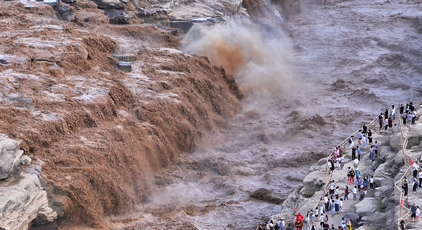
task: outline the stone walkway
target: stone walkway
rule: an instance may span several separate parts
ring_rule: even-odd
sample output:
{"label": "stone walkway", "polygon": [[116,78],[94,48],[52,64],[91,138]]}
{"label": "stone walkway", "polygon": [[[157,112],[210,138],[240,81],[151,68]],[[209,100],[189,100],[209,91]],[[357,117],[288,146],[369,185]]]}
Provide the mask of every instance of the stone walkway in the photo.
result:
{"label": "stone walkway", "polygon": [[[408,200],[404,200],[404,205],[409,208],[415,203],[422,211],[422,188],[418,187],[416,191],[414,193],[412,183],[412,177],[408,178],[409,182],[409,198]],[[419,145],[420,146],[413,147],[409,150],[408,154],[409,154],[414,158],[420,158],[421,146]],[[416,121],[416,126],[411,126],[410,128],[406,128],[406,129],[405,133],[410,131],[415,132],[415,131],[420,133],[422,129],[420,127],[422,123],[422,119],[420,119]],[[410,223],[407,227],[406,225],[406,229],[422,229],[422,221],[419,221],[419,223]],[[414,153],[417,152],[417,154]]]}
{"label": "stone walkway", "polygon": [[[357,185],[356,179],[354,183],[350,184],[346,174],[347,167],[353,168],[353,162],[351,159],[351,149],[342,149],[346,153],[345,158],[345,164],[342,170],[338,169],[335,170],[332,178],[335,182],[337,187],[339,185],[339,198],[344,198],[344,191],[346,184],[349,188],[349,200],[343,201],[343,211],[336,215],[332,219],[329,212],[324,213],[324,216],[328,214],[329,218],[328,224],[334,224],[336,229],[341,225],[341,221],[344,214],[349,213],[355,213],[355,206],[359,201],[360,194],[358,192],[356,201],[353,199],[352,188]],[[360,162],[358,167],[361,172],[362,179],[365,174],[370,177],[375,174],[372,169],[372,163],[369,158],[369,153],[370,145],[367,144],[365,148],[355,140],[355,145],[361,147],[362,155],[363,156]],[[373,144],[376,140],[380,144],[386,140],[393,134],[399,131],[398,129],[399,123],[398,119],[396,119],[393,124],[393,129],[386,131],[382,130],[373,134]],[[320,192],[315,193],[314,198],[301,208],[299,210],[300,213],[305,216],[308,210],[314,209],[319,199],[319,198],[323,196],[322,191],[318,191]],[[378,202],[373,199],[374,195],[374,190],[368,189],[367,195],[365,199],[369,201],[370,200],[373,202]],[[316,229],[323,229],[318,221],[315,226]],[[382,183],[394,184],[394,181],[386,181]],[[382,155],[382,147],[380,147],[381,153]],[[317,196],[318,193],[322,196]],[[368,182],[368,188],[369,186],[369,180]],[[305,226],[304,229],[308,229]],[[369,227],[364,229],[370,229]],[[422,194],[422,189],[420,191]]]}

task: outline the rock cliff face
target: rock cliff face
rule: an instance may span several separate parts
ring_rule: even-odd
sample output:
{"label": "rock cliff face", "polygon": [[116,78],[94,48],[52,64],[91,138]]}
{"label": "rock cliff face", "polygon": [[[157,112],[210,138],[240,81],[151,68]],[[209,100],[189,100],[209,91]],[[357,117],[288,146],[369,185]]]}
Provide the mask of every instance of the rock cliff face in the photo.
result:
{"label": "rock cliff face", "polygon": [[[20,142],[3,136],[0,140],[1,157],[0,161],[2,177],[0,181],[0,226],[6,230],[13,229],[19,230],[26,229],[32,224],[44,224],[52,221],[57,218],[57,214],[53,209],[49,207],[49,202],[46,191],[41,185],[39,171],[40,173],[40,166],[29,166],[32,159],[28,156],[22,156],[23,150],[19,149]],[[20,163],[27,165],[20,170]]]}
{"label": "rock cliff face", "polygon": [[0,219],[0,226],[7,230],[22,230],[26,229],[33,224],[45,224],[51,222],[57,218],[57,214],[53,209],[49,207],[49,203],[46,190],[41,185],[37,175],[25,172],[20,172],[15,177],[5,181],[0,181],[0,208],[1,212]]}

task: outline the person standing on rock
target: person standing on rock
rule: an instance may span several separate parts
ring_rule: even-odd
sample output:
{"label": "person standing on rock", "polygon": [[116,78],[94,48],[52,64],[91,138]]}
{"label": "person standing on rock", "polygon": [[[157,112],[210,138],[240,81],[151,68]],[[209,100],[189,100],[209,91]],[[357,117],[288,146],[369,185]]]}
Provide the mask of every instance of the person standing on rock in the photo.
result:
{"label": "person standing on rock", "polygon": [[379,129],[381,130],[383,126],[383,122],[384,124],[383,119],[383,113],[380,113],[379,117],[378,115],[379,124],[380,128]]}
{"label": "person standing on rock", "polygon": [[310,219],[312,224],[310,225],[315,225],[315,215],[313,211],[314,210],[310,210]]}
{"label": "person standing on rock", "polygon": [[336,207],[335,204],[335,200],[333,199],[330,204],[331,204],[330,212],[331,216],[331,218],[334,218],[334,215],[336,211],[334,210],[336,210],[335,207]]}
{"label": "person standing on rock", "polygon": [[361,150],[359,146],[357,146],[358,159],[360,162],[361,156]]}
{"label": "person standing on rock", "polygon": [[378,146],[379,146],[377,142],[378,141],[375,141],[374,148],[374,152],[376,157],[378,157]]}
{"label": "person standing on rock", "polygon": [[335,169],[335,163],[333,158],[332,157],[330,161],[331,163],[331,169],[330,167],[332,173]]}
{"label": "person standing on rock", "polygon": [[412,102],[410,102],[409,105],[409,111],[412,112],[413,112],[415,108],[414,107]]}
{"label": "person standing on rock", "polygon": [[420,209],[418,205],[417,207],[415,215],[416,213],[416,215],[415,219],[417,224],[419,222],[420,214]]}
{"label": "person standing on rock", "polygon": [[372,144],[370,147],[370,159],[371,161],[374,160],[374,147]]}
{"label": "person standing on rock", "polygon": [[404,220],[401,220],[400,223],[400,230],[405,230],[405,224]]}
{"label": "person standing on rock", "polygon": [[329,194],[332,196],[334,194],[335,186],[334,180],[333,179],[329,185]]}
{"label": "person standing on rock", "polygon": [[384,121],[385,127],[385,132],[388,128],[388,122],[389,120],[387,116]]}
{"label": "person standing on rock", "polygon": [[408,198],[408,186],[406,176],[404,182],[403,180],[402,188],[404,192],[404,196],[405,196],[407,200]]}
{"label": "person standing on rock", "polygon": [[416,214],[417,207],[416,206],[414,202],[411,208],[412,215],[411,213],[412,222],[415,222]]}
{"label": "person standing on rock", "polygon": [[324,221],[326,222],[322,223],[323,230],[329,230],[330,224],[329,226],[328,221]]}
{"label": "person standing on rock", "polygon": [[362,142],[364,149],[366,147],[367,137],[366,139],[366,134],[363,134],[363,137]]}
{"label": "person standing on rock", "polygon": [[340,208],[340,201],[338,195],[337,195],[334,200],[335,208],[335,213],[338,214],[339,214]]}
{"label": "person standing on rock", "polygon": [[388,120],[388,126],[390,130],[393,126],[393,120],[390,116]]}
{"label": "person standing on rock", "polygon": [[328,212],[329,210],[330,202],[329,201],[328,194],[326,194],[324,198],[325,210],[323,211]]}
{"label": "person standing on rock", "polygon": [[315,218],[315,222],[319,222],[319,210],[320,204],[317,204],[319,205],[315,207],[314,214]]}
{"label": "person standing on rock", "polygon": [[416,114],[415,111],[412,111],[411,114],[412,119],[411,122],[412,125],[415,125],[416,118]]}
{"label": "person standing on rock", "polygon": [[355,173],[353,169],[351,169],[350,172],[350,179],[349,183],[352,184],[350,183],[354,182]]}
{"label": "person standing on rock", "polygon": [[413,192],[416,192],[416,190],[418,186],[418,179],[415,177],[412,178],[413,186]]}
{"label": "person standing on rock", "polygon": [[411,126],[412,122],[412,112],[409,111],[407,117],[407,123],[409,127]]}
{"label": "person standing on rock", "polygon": [[[319,209],[320,221],[324,222],[321,220],[323,217],[323,215],[325,211],[325,206],[326,208],[325,202],[323,206],[322,204]],[[328,199],[327,197],[327,201],[328,203]]]}
{"label": "person standing on rock", "polygon": [[365,134],[367,133],[367,126],[364,124],[362,128],[362,133]]}
{"label": "person standing on rock", "polygon": [[418,172],[419,168],[418,161],[415,161],[412,166],[413,166],[413,177],[416,178],[418,177]]}
{"label": "person standing on rock", "polygon": [[370,185],[370,189],[373,190],[374,188],[374,179],[372,175],[370,179],[369,178]]}
{"label": "person standing on rock", "polygon": [[353,138],[355,137],[353,136],[351,136],[349,140],[349,145],[350,143],[349,147],[350,149],[353,148],[354,144]]}
{"label": "person standing on rock", "polygon": [[357,180],[357,182],[358,190],[361,191],[362,187],[363,181],[360,175]]}
{"label": "person standing on rock", "polygon": [[367,186],[368,184],[368,176],[366,175],[364,175],[363,180],[363,186],[365,187],[369,187]]}
{"label": "person standing on rock", "polygon": [[392,105],[391,114],[392,119],[395,120],[395,107],[396,106]]}
{"label": "person standing on rock", "polygon": [[403,125],[406,126],[407,117],[407,113],[406,112],[402,114]]}
{"label": "person standing on rock", "polygon": [[353,189],[353,199],[356,200],[357,194],[357,187],[356,185]]}
{"label": "person standing on rock", "polygon": [[369,144],[372,144],[372,132],[370,129],[368,132],[368,138]]}
{"label": "person standing on rock", "polygon": [[279,228],[281,229],[279,230],[284,230],[285,224],[283,219],[280,219],[278,223]]}
{"label": "person standing on rock", "polygon": [[356,159],[356,146],[353,146],[352,149],[352,160]]}
{"label": "person standing on rock", "polygon": [[361,144],[362,137],[362,133],[360,129],[358,132],[358,143]]}
{"label": "person standing on rock", "polygon": [[347,185],[346,184],[345,189],[344,201],[349,200],[348,198],[349,190]]}
{"label": "person standing on rock", "polygon": [[360,177],[361,172],[360,172],[359,168],[356,168],[356,179],[357,181]]}
{"label": "person standing on rock", "polygon": [[420,169],[419,172],[419,187],[422,187],[422,169]]}
{"label": "person standing on rock", "polygon": [[376,170],[376,163],[373,159],[372,162],[372,169],[374,173]]}
{"label": "person standing on rock", "polygon": [[404,111],[404,107],[403,104],[400,104],[400,108],[399,109],[400,115],[402,115]]}

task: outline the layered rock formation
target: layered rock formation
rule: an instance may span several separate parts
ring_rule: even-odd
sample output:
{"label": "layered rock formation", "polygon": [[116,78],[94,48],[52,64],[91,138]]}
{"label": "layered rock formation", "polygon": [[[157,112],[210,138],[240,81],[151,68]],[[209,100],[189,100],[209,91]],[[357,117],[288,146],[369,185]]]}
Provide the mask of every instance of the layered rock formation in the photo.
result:
{"label": "layered rock formation", "polygon": [[19,149],[19,142],[8,138],[2,137],[4,138],[0,138],[0,180],[6,179],[11,177],[17,170],[20,164],[23,151]]}
{"label": "layered rock formation", "polygon": [[[57,218],[57,214],[53,209],[49,207],[49,201],[47,198],[47,191],[42,187],[40,179],[40,166],[34,167],[30,167],[31,160],[29,156],[22,156],[23,151],[19,149],[20,142],[3,136],[0,141],[1,156],[0,161],[2,177],[0,183],[0,227],[9,230],[17,230],[26,229],[32,224],[43,224],[48,223]],[[18,170],[21,163],[27,165],[22,170]]]}

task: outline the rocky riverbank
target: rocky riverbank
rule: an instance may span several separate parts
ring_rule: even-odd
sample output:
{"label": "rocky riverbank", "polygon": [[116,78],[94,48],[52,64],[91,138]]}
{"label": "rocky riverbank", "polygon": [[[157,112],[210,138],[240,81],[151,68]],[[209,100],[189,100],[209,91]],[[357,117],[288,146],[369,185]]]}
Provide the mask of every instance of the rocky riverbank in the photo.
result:
{"label": "rocky riverbank", "polygon": [[[400,180],[409,168],[405,163],[405,159],[402,153],[400,126],[398,118],[394,122],[395,126],[390,130],[386,131],[383,130],[373,135],[374,141],[378,141],[380,145],[380,155],[376,159],[377,168],[373,173],[371,163],[369,156],[369,147],[362,148],[362,152],[363,156],[358,166],[362,175],[374,176],[375,190],[368,189],[367,196],[362,200],[354,200],[351,193],[348,200],[344,202],[343,212],[332,218],[328,211],[329,219],[328,224],[332,224],[336,227],[341,225],[341,218],[347,213],[355,213],[360,217],[353,220],[353,225],[360,230],[379,229],[380,226],[383,229],[390,230],[397,229],[397,221],[400,216],[400,200],[394,193],[394,187],[396,182]],[[310,172],[303,181],[303,187],[298,188],[282,203],[282,213],[271,217],[272,221],[278,221],[280,218],[286,220],[287,224],[293,224],[294,217],[293,213],[298,212],[306,216],[307,211],[314,210],[320,199],[328,191],[326,185],[328,178],[326,171],[326,166],[327,158],[321,158],[317,164],[310,167]],[[419,119],[414,126],[407,127],[403,127],[405,136],[409,141],[406,152],[410,154],[413,159],[421,159],[422,124]],[[350,150],[344,148],[345,158],[345,165],[343,169],[336,169],[333,173],[332,178],[340,188],[339,197],[344,197],[344,188],[347,185],[351,191],[357,182],[350,184],[346,175],[346,171],[347,167],[353,167]],[[404,205],[410,207],[413,203],[422,204],[422,200],[420,197],[420,191],[414,192],[410,191],[409,200],[404,200]],[[420,229],[421,225],[413,224],[410,223],[407,227],[409,229]],[[318,228],[320,223],[315,223]]]}
{"label": "rocky riverbank", "polygon": [[20,142],[8,138],[4,136],[0,138],[0,173],[1,177],[0,186],[0,208],[1,212],[0,219],[0,228],[5,230],[14,229],[19,230],[28,228],[31,224],[36,225],[41,225],[51,222],[56,219],[61,210],[53,210],[50,205],[47,195],[47,190],[45,186],[45,182],[41,179],[41,168],[42,162],[31,163],[31,159],[28,155],[23,155],[23,151],[19,149]]}

